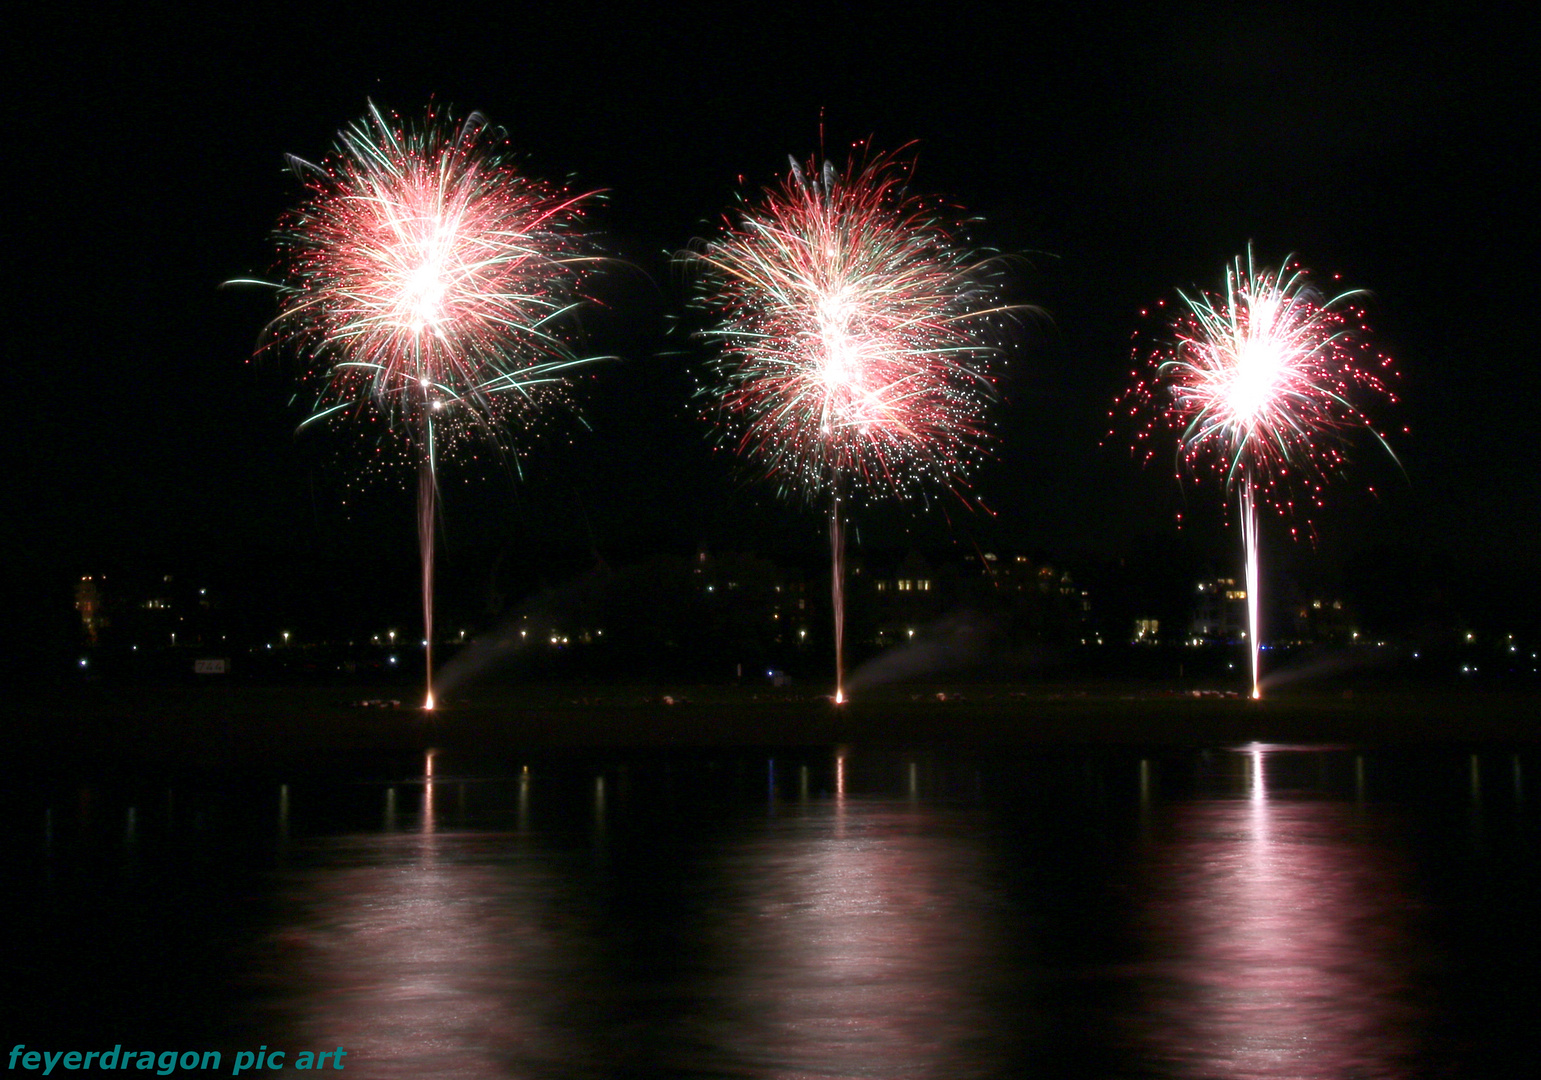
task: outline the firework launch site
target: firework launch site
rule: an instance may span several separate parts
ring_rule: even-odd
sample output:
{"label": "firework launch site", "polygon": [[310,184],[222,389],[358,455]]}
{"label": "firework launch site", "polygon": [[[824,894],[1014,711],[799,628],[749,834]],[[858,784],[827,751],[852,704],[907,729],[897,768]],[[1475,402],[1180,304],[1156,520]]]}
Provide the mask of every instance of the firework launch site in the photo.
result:
{"label": "firework launch site", "polygon": [[1532,637],[1474,628],[1447,612],[1367,588],[1374,575],[1357,573],[1357,592],[1312,591],[1280,578],[1262,657],[1265,700],[1249,702],[1243,604],[1235,579],[1125,567],[1124,580],[1102,568],[989,551],[958,559],[864,552],[853,563],[848,599],[849,702],[833,705],[826,590],[815,555],[806,571],[757,556],[700,550],[692,556],[589,571],[475,619],[486,598],[447,591],[437,648],[439,704],[432,714],[421,709],[422,643],[409,590],[381,591],[390,602],[370,608],[316,589],[296,588],[309,605],[282,595],[248,596],[217,575],[92,576],[53,590],[53,620],[13,685],[23,704],[22,741],[36,753],[109,763],[132,760],[171,767],[302,762],[314,756],[458,746],[515,753],[540,748],[693,748],[816,745],[1212,745],[1250,741],[1354,743],[1528,741],[1541,732],[1533,714],[1538,649]]}
{"label": "firework launch site", "polygon": [[908,684],[859,693],[843,707],[807,690],[688,685],[552,686],[489,690],[443,700],[432,713],[415,704],[408,687],[363,688],[358,698],[332,687],[218,687],[79,689],[36,698],[12,733],[25,759],[50,761],[50,771],[100,775],[147,769],[158,773],[311,768],[448,749],[505,757],[597,751],[621,754],[734,752],[759,748],[854,747],[962,751],[1095,747],[1197,747],[1251,743],[1396,746],[1532,744],[1541,738],[1532,695],[1522,692],[1360,684],[1272,693],[1256,703],[1238,691],[1166,688],[1145,684]]}

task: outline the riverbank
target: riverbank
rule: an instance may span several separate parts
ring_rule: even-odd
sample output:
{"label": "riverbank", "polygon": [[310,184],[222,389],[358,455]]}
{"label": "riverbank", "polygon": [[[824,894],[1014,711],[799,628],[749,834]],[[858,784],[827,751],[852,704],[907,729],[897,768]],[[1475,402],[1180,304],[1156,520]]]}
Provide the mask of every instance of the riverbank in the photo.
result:
{"label": "riverbank", "polygon": [[233,765],[280,766],[355,754],[413,752],[435,747],[500,752],[596,749],[706,749],[761,746],[1022,747],[1062,745],[1213,746],[1253,742],[1358,745],[1433,744],[1527,744],[1541,741],[1541,702],[1532,694],[1400,688],[1358,693],[1283,693],[1256,703],[1235,695],[1104,685],[895,686],[862,695],[843,707],[808,691],[688,686],[545,686],[494,688],[452,697],[431,713],[418,707],[400,688],[264,687],[79,687],[25,701],[11,728],[15,749],[33,763],[219,768]]}

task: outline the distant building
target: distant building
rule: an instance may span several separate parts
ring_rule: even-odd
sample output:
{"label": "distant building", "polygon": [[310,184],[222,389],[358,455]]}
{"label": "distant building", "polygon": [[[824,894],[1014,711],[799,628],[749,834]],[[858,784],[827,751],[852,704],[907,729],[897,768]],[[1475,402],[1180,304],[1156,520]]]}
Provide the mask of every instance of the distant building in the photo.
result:
{"label": "distant building", "polygon": [[97,575],[82,575],[75,586],[75,608],[80,617],[82,640],[87,644],[93,646],[99,644],[101,634],[107,623],[104,605],[103,591]]}
{"label": "distant building", "polygon": [[116,574],[110,590],[103,574],[94,573],[80,576],[74,588],[74,605],[79,618],[83,644],[93,646],[145,648],[150,649],[198,645],[225,640],[215,623],[215,606],[205,587],[196,587],[167,573],[148,577]]}
{"label": "distant building", "polygon": [[1232,577],[1203,580],[1196,583],[1190,630],[1191,638],[1199,641],[1222,642],[1235,642],[1245,640],[1247,623],[1247,594],[1245,588],[1239,588]]}
{"label": "distant building", "polygon": [[1087,627],[1091,620],[1092,606],[1089,592],[1078,584],[1068,570],[1020,554],[998,555],[992,551],[966,557],[966,565],[979,567],[975,600],[987,601],[1008,615],[1015,637],[1026,640],[1071,642],[1087,639]]}
{"label": "distant building", "polygon": [[1307,644],[1348,643],[1356,640],[1358,636],[1355,617],[1349,605],[1341,599],[1315,597],[1298,603],[1295,609],[1294,629],[1296,640]]}
{"label": "distant building", "polygon": [[940,617],[957,599],[954,588],[944,588],[937,569],[920,553],[911,551],[896,567],[885,571],[869,570],[863,575],[864,589],[872,603],[871,643],[880,646],[900,644],[913,639],[917,631]]}

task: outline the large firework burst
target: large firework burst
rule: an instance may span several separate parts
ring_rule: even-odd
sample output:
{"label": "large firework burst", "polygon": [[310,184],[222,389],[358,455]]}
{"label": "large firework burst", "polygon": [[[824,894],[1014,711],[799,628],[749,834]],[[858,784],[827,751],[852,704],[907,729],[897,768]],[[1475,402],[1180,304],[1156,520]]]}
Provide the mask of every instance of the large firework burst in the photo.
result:
{"label": "large firework burst", "polygon": [[1321,508],[1325,481],[1343,471],[1351,436],[1366,431],[1390,452],[1384,436],[1373,424],[1364,408],[1373,399],[1396,401],[1386,382],[1392,360],[1374,351],[1356,291],[1328,297],[1310,283],[1306,272],[1290,257],[1279,271],[1255,266],[1250,253],[1227,269],[1223,293],[1183,295],[1184,308],[1170,325],[1170,335],[1144,357],[1145,369],[1125,396],[1134,414],[1147,417],[1135,440],[1147,447],[1147,461],[1156,451],[1147,441],[1162,429],[1176,434],[1179,473],[1217,473],[1227,491],[1238,492],[1244,541],[1254,697],[1258,695],[1259,607],[1257,553],[1257,511],[1266,504],[1287,515],[1303,497],[1308,511]]}
{"label": "large firework burst", "polygon": [[993,395],[987,363],[993,352],[984,332],[991,316],[1001,312],[989,263],[975,259],[955,238],[956,224],[940,205],[906,192],[907,169],[890,155],[851,164],[843,174],[828,163],[801,168],[794,160],[787,176],[727,219],[719,236],[686,254],[701,271],[700,301],[716,320],[705,336],[719,345],[710,394],[718,421],[736,450],[754,461],[785,493],[809,500],[829,496],[837,659],[836,701],[843,700],[842,620],[843,498],[894,491],[902,495],[929,481],[959,493],[986,437],[985,404]]}
{"label": "large firework burst", "polygon": [[404,439],[419,464],[419,523],[429,680],[427,703],[432,706],[432,575],[438,460],[458,443],[474,438],[500,446],[510,426],[533,417],[541,405],[564,394],[566,371],[581,362],[564,337],[564,316],[576,305],[592,256],[581,227],[588,196],[525,176],[514,167],[505,136],[477,113],[458,124],[430,110],[424,123],[411,126],[371,105],[365,117],[340,131],[334,155],[319,164],[290,159],[309,196],[281,221],[277,234],[281,271],[279,313],[264,333],[263,347],[288,345],[304,360],[316,403],[306,422],[373,415]]}

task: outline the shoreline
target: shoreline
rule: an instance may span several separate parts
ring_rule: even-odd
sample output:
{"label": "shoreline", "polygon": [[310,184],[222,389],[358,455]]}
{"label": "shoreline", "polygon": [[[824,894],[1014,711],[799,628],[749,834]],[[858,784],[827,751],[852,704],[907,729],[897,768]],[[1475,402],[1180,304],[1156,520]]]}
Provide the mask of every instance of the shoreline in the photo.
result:
{"label": "shoreline", "polygon": [[1195,747],[1264,743],[1382,746],[1522,744],[1541,743],[1541,701],[1534,693],[1393,687],[1355,692],[1284,692],[1257,702],[1233,694],[1170,690],[1151,685],[1068,684],[1060,685],[897,685],[867,692],[841,707],[814,693],[717,686],[541,686],[470,688],[431,713],[413,706],[406,687],[258,687],[242,686],[90,687],[40,694],[24,702],[11,726],[20,752],[41,769],[158,768],[206,770],[277,767],[364,755],[445,749],[489,752],[676,751],[846,745],[893,749],[1027,750],[1082,746]]}

